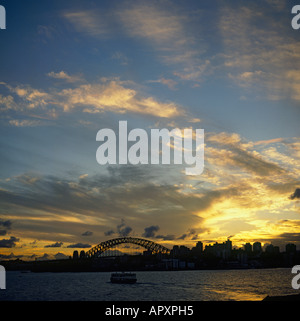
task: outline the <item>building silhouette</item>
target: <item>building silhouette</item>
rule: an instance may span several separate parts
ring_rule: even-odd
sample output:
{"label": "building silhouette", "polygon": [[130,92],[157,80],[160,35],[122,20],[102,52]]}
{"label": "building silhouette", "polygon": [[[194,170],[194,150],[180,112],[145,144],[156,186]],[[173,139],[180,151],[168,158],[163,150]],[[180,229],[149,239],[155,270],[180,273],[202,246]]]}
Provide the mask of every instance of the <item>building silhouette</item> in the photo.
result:
{"label": "building silhouette", "polygon": [[291,244],[286,244],[285,249],[286,247],[286,253],[296,253],[296,245],[294,244],[289,243]]}
{"label": "building silhouette", "polygon": [[215,242],[213,245],[207,245],[205,248],[205,252],[208,253],[209,253],[219,258],[226,259],[227,259],[231,256],[232,248],[232,243],[228,238],[228,240],[222,243]]}
{"label": "building silhouette", "polygon": [[76,249],[73,253],[73,259],[78,259],[79,257],[78,252]]}
{"label": "building silhouette", "polygon": [[250,243],[246,243],[244,246],[244,249],[246,253],[251,253],[252,251],[252,245]]}
{"label": "building silhouette", "polygon": [[253,243],[253,252],[257,254],[261,253],[262,251],[262,247],[260,242],[257,242]]}

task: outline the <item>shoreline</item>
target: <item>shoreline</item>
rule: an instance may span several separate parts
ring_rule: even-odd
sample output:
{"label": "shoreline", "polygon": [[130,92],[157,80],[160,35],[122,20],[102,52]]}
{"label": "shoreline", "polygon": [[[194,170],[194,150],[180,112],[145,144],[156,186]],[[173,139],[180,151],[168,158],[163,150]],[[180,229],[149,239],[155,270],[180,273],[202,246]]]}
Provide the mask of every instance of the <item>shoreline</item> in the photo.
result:
{"label": "shoreline", "polygon": [[269,296],[265,297],[262,301],[266,302],[279,301],[300,301],[300,293],[296,294],[294,294],[278,296]]}

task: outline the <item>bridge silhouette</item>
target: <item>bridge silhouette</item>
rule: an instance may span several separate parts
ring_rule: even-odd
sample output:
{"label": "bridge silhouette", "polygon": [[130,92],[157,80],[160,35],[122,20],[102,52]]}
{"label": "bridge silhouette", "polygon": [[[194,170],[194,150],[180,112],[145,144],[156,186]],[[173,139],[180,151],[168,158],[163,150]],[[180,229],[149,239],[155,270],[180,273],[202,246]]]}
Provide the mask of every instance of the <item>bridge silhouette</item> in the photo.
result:
{"label": "bridge silhouette", "polygon": [[122,238],[117,238],[109,240],[102,242],[95,246],[85,253],[85,254],[87,258],[98,257],[103,253],[111,248],[121,244],[128,243],[134,244],[143,247],[147,250],[153,254],[159,254],[157,253],[166,254],[170,254],[170,250],[167,248],[159,244],[149,240],[140,238],[126,237],[120,237]]}

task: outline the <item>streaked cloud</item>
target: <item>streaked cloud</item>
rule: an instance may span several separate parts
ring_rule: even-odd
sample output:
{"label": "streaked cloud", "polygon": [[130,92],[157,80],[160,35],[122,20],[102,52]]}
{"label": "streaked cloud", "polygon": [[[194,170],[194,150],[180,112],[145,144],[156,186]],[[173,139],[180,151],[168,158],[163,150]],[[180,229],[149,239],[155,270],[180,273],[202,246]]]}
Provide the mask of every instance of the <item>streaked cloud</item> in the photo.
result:
{"label": "streaked cloud", "polygon": [[[182,80],[202,81],[206,74],[210,72],[210,61],[202,56],[206,49],[200,33],[199,26],[197,32],[191,32],[195,26],[190,22],[196,18],[193,16],[201,13],[197,12],[189,12],[183,11],[181,7],[174,3],[170,3],[162,1],[151,2],[145,1],[138,2],[129,2],[118,5],[118,9],[112,10],[79,11],[65,12],[62,16],[68,20],[79,33],[83,33],[93,37],[114,37],[113,30],[132,38],[144,41],[149,44],[149,51],[152,47],[161,61],[168,65],[173,65],[174,69],[174,75]],[[113,54],[113,59],[119,59],[123,65],[128,65],[128,59],[123,53],[117,52]]]}
{"label": "streaked cloud", "polygon": [[43,124],[43,122],[39,120],[22,120],[12,119],[14,120],[9,120],[9,124],[12,126],[21,127],[25,127],[42,126]]}
{"label": "streaked cloud", "polygon": [[[150,96],[146,97],[141,94],[135,89],[126,86],[125,82],[118,80],[112,80],[108,81],[104,80],[103,82],[90,84],[83,84],[75,87],[58,90],[54,88],[50,88],[48,92],[32,88],[29,86],[23,86],[13,87],[9,85],[4,85],[15,95],[15,99],[20,101],[20,103],[12,104],[14,98],[10,96],[2,97],[2,102],[5,107],[3,112],[13,108],[26,114],[31,113],[35,110],[36,116],[39,116],[39,111],[42,115],[57,117],[57,113],[64,112],[69,112],[75,109],[87,113],[111,112],[123,114],[127,112],[148,115],[152,115],[156,117],[169,118],[176,117],[184,114],[183,109],[173,102],[162,102]],[[39,120],[11,120],[10,124],[16,126],[30,126],[39,124]],[[73,78],[65,73],[58,73],[53,76],[68,80]]]}
{"label": "streaked cloud", "polygon": [[[274,17],[269,14],[270,7],[260,7],[256,4],[247,7],[241,4],[237,7],[229,6],[221,9],[223,13],[219,23],[225,49],[224,57],[225,61],[225,65],[229,71],[229,77],[235,81],[239,86],[250,89],[256,93],[256,96],[264,97],[271,100],[278,100],[288,98],[298,101],[300,99],[299,92],[299,72],[300,68],[299,59],[299,41],[291,36],[290,31],[290,23],[288,19],[283,16],[275,22]],[[267,1],[276,10],[286,5],[282,3]]]}
{"label": "streaked cloud", "polygon": [[252,144],[257,145],[265,144],[268,145],[268,144],[282,142],[283,140],[283,138],[276,138],[268,140],[257,141]]}
{"label": "streaked cloud", "polygon": [[198,25],[197,33],[191,31],[194,27],[192,23],[195,15],[200,16],[200,12],[190,15],[179,6],[161,1],[151,3],[143,1],[120,9],[118,13],[121,21],[130,36],[149,42],[157,53],[160,58],[164,63],[176,66],[173,74],[182,80],[202,81],[210,69],[210,61],[202,55],[207,51],[201,36],[202,31]]}
{"label": "streaked cloud", "polygon": [[[298,212],[296,202],[292,201],[298,197],[299,182],[296,175],[292,174],[293,168],[288,164],[283,165],[281,158],[276,154],[269,155],[263,147],[268,144],[282,156],[288,139],[277,139],[264,142],[256,145],[235,133],[208,133],[206,141],[206,166],[203,175],[197,178],[189,178],[183,175],[177,177],[183,184],[171,185],[170,175],[173,169],[167,173],[162,170],[151,171],[139,166],[108,167],[107,172],[100,175],[76,175],[77,179],[64,179],[52,176],[34,176],[27,173],[1,182],[2,190],[0,191],[2,202],[10,212],[6,218],[22,227],[23,238],[39,237],[40,233],[47,235],[49,240],[43,247],[61,242],[65,243],[67,248],[80,248],[80,243],[71,241],[88,235],[91,245],[100,242],[103,237],[128,236],[128,235],[154,238],[166,245],[175,241],[192,243],[198,240],[218,239],[231,234],[237,244],[250,240],[272,240],[278,235],[278,240],[287,240],[292,226],[286,223],[279,231],[276,223],[280,220],[292,221]],[[293,224],[293,231],[297,233],[298,225]],[[67,226],[69,234],[62,235]],[[87,231],[95,231],[82,233],[83,229]],[[159,224],[153,224],[158,219]],[[267,158],[272,156],[272,161]]]}
{"label": "streaked cloud", "polygon": [[112,81],[104,84],[83,85],[74,89],[66,89],[59,93],[56,98],[61,98],[61,101],[57,101],[57,104],[63,107],[64,111],[69,111],[78,106],[81,107],[83,112],[94,113],[108,111],[119,113],[131,112],[133,113],[146,114],[164,118],[174,117],[179,116],[182,112],[178,106],[172,102],[168,103],[160,102],[152,97],[141,97],[135,89],[124,87],[120,81]]}
{"label": "streaked cloud", "polygon": [[147,82],[152,83],[159,83],[167,86],[169,89],[173,90],[177,89],[174,87],[178,84],[177,83],[175,80],[171,79],[167,79],[162,77],[162,78],[155,80],[150,80]]}
{"label": "streaked cloud", "polygon": [[66,81],[71,83],[75,82],[82,81],[82,80],[81,76],[75,75],[70,75],[63,71],[57,72],[52,72],[54,71],[50,72],[46,75],[52,78]]}
{"label": "streaked cloud", "polygon": [[106,19],[102,13],[101,18],[99,18],[99,11],[98,14],[93,10],[85,10],[83,11],[72,11],[63,13],[63,17],[69,21],[77,31],[87,34],[93,37],[102,37],[106,35],[109,31]]}

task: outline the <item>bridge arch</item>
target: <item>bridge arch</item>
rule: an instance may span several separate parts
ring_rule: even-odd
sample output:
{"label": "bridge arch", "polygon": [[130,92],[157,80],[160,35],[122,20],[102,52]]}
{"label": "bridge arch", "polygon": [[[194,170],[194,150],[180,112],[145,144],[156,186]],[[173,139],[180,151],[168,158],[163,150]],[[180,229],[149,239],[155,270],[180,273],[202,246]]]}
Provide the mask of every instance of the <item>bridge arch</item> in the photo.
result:
{"label": "bridge arch", "polygon": [[88,251],[86,253],[86,257],[97,257],[104,252],[109,249],[117,245],[125,243],[129,243],[138,245],[143,247],[154,254],[160,253],[163,254],[170,254],[170,250],[167,248],[159,244],[152,241],[140,238],[127,237],[123,237],[121,238],[117,238],[102,242],[92,248]]}

